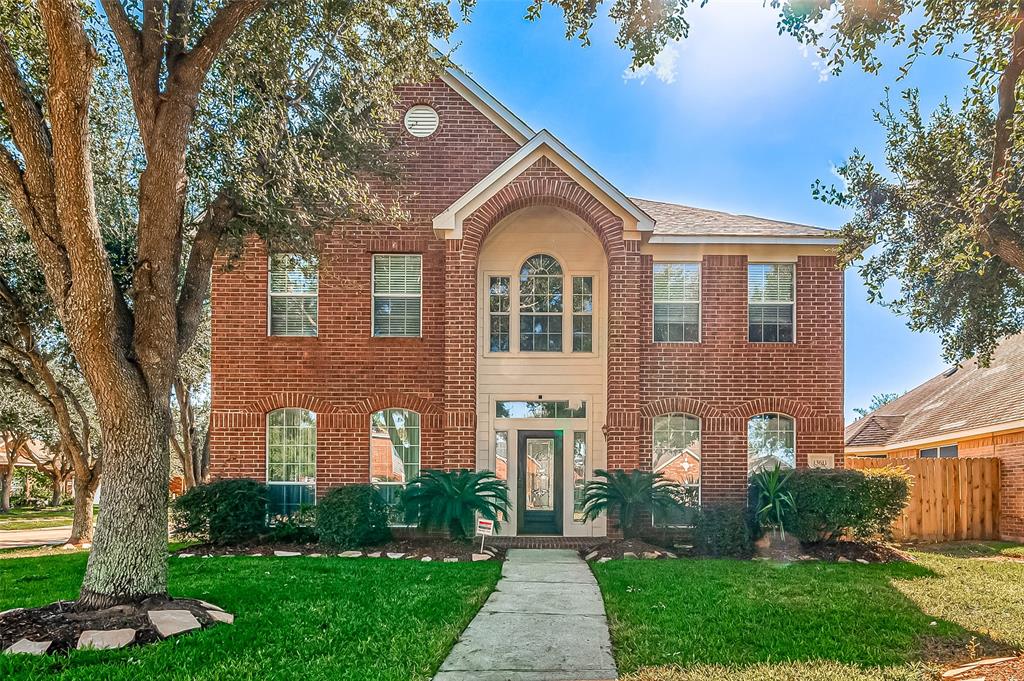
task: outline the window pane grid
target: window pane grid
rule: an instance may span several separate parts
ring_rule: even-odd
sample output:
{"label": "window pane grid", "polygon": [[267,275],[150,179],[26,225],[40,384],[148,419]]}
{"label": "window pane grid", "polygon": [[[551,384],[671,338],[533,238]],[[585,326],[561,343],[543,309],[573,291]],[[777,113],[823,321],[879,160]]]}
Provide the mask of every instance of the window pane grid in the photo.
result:
{"label": "window pane grid", "polygon": [[776,464],[785,469],[796,468],[795,439],[795,424],[792,418],[782,414],[769,414],[754,415],[748,422],[748,467],[750,473],[773,469]]}
{"label": "window pane grid", "polygon": [[770,264],[749,264],[748,269],[748,338],[750,342],[793,342],[795,321],[795,266],[791,263],[772,263]]}
{"label": "window pane grid", "polygon": [[526,261],[520,271],[519,298],[520,322],[520,350],[532,352],[560,352],[562,347],[563,277],[561,267],[555,259],[547,255],[535,255]]}
{"label": "window pane grid", "polygon": [[593,278],[588,276],[577,276],[572,279],[573,283],[572,316],[573,331],[572,348],[573,352],[591,352],[593,348]]}
{"label": "window pane grid", "polygon": [[422,297],[422,258],[418,255],[374,255],[373,260],[373,336],[417,337],[421,335],[422,321],[421,317]]}
{"label": "window pane grid", "polygon": [[700,265],[696,263],[658,263],[653,266],[653,301],[654,305],[653,326],[655,342],[700,342]]}
{"label": "window pane grid", "polygon": [[267,481],[270,488],[270,515],[290,514],[301,506],[315,503],[316,465],[316,415],[306,410],[289,408],[269,412],[267,419]]}
{"label": "window pane grid", "polygon": [[[652,445],[652,471],[659,473],[666,479],[680,484],[695,500],[699,499],[702,467],[700,421],[697,417],[687,414],[674,413],[657,416],[653,420]],[[684,526],[693,524],[695,508],[691,507],[683,507],[670,511],[660,511],[654,514],[654,526]]]}
{"label": "window pane grid", "polygon": [[318,324],[318,274],[316,264],[298,256],[286,254],[276,254],[270,258],[269,285],[269,335],[292,336],[316,336]]}
{"label": "window pane grid", "polygon": [[584,490],[587,479],[587,443],[586,432],[574,432],[573,437],[573,485],[574,521],[583,523],[583,508]]}
{"label": "window pane grid", "polygon": [[488,304],[490,313],[489,346],[491,352],[508,352],[510,348],[510,277],[502,276],[500,277],[491,277],[489,285],[489,300]]}

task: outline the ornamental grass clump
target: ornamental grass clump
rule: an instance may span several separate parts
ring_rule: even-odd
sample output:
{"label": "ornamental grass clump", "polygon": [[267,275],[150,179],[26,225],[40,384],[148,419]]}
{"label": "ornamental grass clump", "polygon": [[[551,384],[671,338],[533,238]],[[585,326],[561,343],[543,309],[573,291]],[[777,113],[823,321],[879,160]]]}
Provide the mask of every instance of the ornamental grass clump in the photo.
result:
{"label": "ornamental grass clump", "polygon": [[752,509],[759,531],[772,530],[778,533],[784,541],[786,526],[796,511],[796,506],[793,494],[789,489],[789,482],[793,472],[783,470],[777,463],[773,469],[760,471],[751,476],[750,481]]}
{"label": "ornamental grass clump", "polygon": [[401,495],[401,503],[407,523],[415,525],[422,531],[440,530],[447,531],[452,539],[465,540],[473,535],[477,516],[493,521],[495,530],[499,530],[501,519],[507,516],[510,507],[507,485],[490,471],[472,471],[463,469],[452,471],[427,470],[409,484]]}

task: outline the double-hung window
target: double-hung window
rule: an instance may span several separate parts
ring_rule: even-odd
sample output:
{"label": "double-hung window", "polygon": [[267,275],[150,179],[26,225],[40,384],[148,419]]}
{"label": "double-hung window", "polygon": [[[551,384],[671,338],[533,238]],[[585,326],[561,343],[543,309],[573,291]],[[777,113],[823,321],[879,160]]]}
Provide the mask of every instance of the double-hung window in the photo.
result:
{"label": "double-hung window", "polygon": [[748,341],[753,342],[795,342],[795,265],[791,263],[748,264]]}
{"label": "double-hung window", "polygon": [[378,254],[373,256],[372,291],[373,320],[372,325],[373,335],[380,337],[419,337],[421,333],[422,285],[422,257],[417,254]]}
{"label": "double-hung window", "polygon": [[510,352],[510,276],[492,276],[489,280],[488,306],[489,312],[489,346],[491,352]]}
{"label": "double-hung window", "polygon": [[654,314],[653,325],[655,342],[700,342],[700,265],[696,263],[656,263],[653,267],[653,300]]}
{"label": "double-hung window", "polygon": [[296,255],[286,254],[274,254],[269,261],[269,283],[268,292],[269,324],[269,334],[275,336],[316,336],[318,324],[318,269],[314,262]]}
{"label": "double-hung window", "polygon": [[593,352],[593,278],[589,276],[574,276],[572,279],[573,291],[572,306],[573,352]]}
{"label": "double-hung window", "polygon": [[287,516],[304,506],[315,503],[317,430],[315,413],[300,408],[286,408],[272,411],[267,415],[267,475],[270,516]]}

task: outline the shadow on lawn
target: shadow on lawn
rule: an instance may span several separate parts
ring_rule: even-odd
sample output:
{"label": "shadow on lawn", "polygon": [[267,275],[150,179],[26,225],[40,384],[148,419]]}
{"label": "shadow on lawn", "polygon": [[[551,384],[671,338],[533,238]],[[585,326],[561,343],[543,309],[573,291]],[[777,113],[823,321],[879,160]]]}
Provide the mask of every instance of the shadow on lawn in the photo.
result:
{"label": "shadow on lawn", "polygon": [[937,589],[942,590],[943,576],[923,566],[911,563],[867,566],[814,563],[788,564],[723,560],[681,560],[677,561],[617,561],[595,566],[608,611],[617,661],[624,672],[647,666],[709,664],[740,666],[783,661],[830,661],[864,667],[897,665],[919,660],[932,663],[960,661],[972,656],[1013,652],[1006,644],[923,612],[918,604],[893,585],[902,580],[935,580]]}
{"label": "shadow on lawn", "polygon": [[1000,541],[959,541],[934,544],[921,544],[913,545],[913,550],[922,553],[934,554],[956,558],[978,558],[999,557],[1024,558],[1024,544]]}

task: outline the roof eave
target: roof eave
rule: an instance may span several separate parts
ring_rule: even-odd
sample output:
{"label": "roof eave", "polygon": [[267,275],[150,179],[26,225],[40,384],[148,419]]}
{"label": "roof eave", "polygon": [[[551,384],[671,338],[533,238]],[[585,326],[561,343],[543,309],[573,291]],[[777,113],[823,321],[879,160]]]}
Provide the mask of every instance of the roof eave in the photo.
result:
{"label": "roof eave", "polygon": [[732,243],[751,244],[809,245],[828,246],[837,246],[842,243],[842,239],[826,236],[756,236],[734,235],[716,235],[712,234],[700,235],[684,235],[656,234],[651,236],[648,243],[655,244],[728,244]]}

